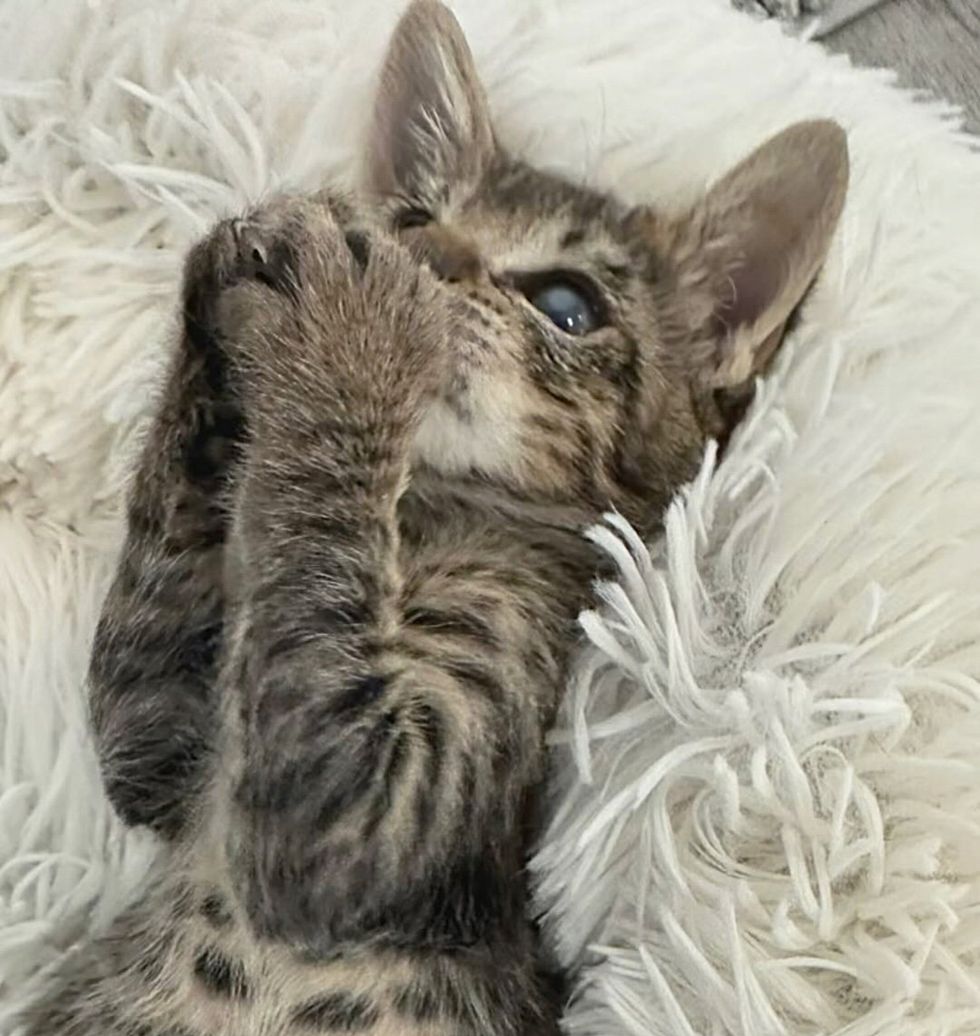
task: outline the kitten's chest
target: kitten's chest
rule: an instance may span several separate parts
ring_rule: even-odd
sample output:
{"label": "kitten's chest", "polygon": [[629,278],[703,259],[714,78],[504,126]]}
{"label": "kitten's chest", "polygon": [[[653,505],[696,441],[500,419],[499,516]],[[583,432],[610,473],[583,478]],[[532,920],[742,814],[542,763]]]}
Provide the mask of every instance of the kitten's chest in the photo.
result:
{"label": "kitten's chest", "polygon": [[508,714],[507,728],[522,745],[516,756],[527,761],[500,774],[500,801],[507,800],[509,788],[539,780],[544,735],[554,720],[564,687],[569,658],[578,636],[577,616],[587,598],[591,571],[582,536],[555,533],[528,522],[516,521],[471,499],[417,498],[408,493],[401,515],[402,620],[399,647],[412,659],[422,659],[463,679],[473,699]]}
{"label": "kitten's chest", "polygon": [[471,497],[452,492],[408,492],[399,506],[400,566],[403,576],[404,617],[408,626],[423,625],[426,613],[440,614],[455,621],[439,625],[433,617],[431,633],[451,639],[453,626],[459,636],[468,618],[471,637],[485,647],[494,644],[503,652],[518,652],[530,637],[540,649],[558,658],[570,648],[576,636],[575,616],[588,599],[594,565],[591,547],[576,529],[570,532],[498,510],[475,495]]}

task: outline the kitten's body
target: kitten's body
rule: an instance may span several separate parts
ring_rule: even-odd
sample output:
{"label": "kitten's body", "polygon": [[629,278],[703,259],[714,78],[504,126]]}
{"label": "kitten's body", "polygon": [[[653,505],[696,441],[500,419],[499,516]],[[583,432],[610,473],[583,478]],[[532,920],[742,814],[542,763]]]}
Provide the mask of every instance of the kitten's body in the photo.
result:
{"label": "kitten's body", "polygon": [[[199,742],[219,746],[178,802],[161,806],[145,783],[111,785],[131,818],[155,823],[174,843],[159,885],[97,947],[86,947],[63,975],[60,995],[33,1018],[33,1032],[114,1036],[254,1036],[319,1031],[401,1036],[556,1033],[557,1009],[527,916],[524,866],[543,763],[542,739],[555,711],[577,612],[584,602],[595,559],[580,531],[588,511],[430,470],[418,441],[422,411],[403,422],[399,408],[415,409],[396,384],[355,404],[380,418],[356,432],[355,455],[368,450],[377,479],[353,479],[334,442],[325,454],[321,416],[342,410],[330,375],[273,388],[286,362],[302,367],[308,354],[297,351],[261,382],[262,403],[246,407],[252,434],[263,441],[239,474],[237,519],[226,533],[223,614],[235,616],[217,682],[223,692]],[[156,501],[144,482],[131,503],[128,558],[140,571],[140,581],[118,578],[108,601],[93,665],[100,686],[121,691],[120,658],[130,667],[141,640],[140,672],[153,671],[155,647],[170,615],[185,636],[196,624],[146,595],[178,564],[187,580],[213,569],[217,536],[202,536],[197,510]],[[165,500],[214,501],[203,485],[190,489],[200,436],[177,442]],[[171,378],[183,407],[211,406],[186,388],[198,358],[188,335]],[[386,292],[394,305],[409,309],[416,294],[414,265],[399,253]],[[195,425],[186,409],[179,422],[167,406],[146,451],[160,472],[168,429]],[[319,694],[296,696],[312,664],[321,670]],[[175,551],[159,566],[148,561],[162,534]],[[211,640],[213,594],[208,593],[200,627]],[[166,750],[182,743],[172,729],[151,737]],[[127,744],[151,731],[153,717],[143,713]],[[225,469],[205,467],[204,482],[216,491]],[[159,652],[173,663],[174,628]],[[158,753],[143,746],[132,758],[133,766]],[[330,544],[318,550],[315,537],[329,528]],[[199,544],[199,557],[187,557],[189,541]],[[346,572],[322,586],[324,572]],[[305,416],[295,391],[311,402]],[[167,510],[166,532],[154,517]],[[127,772],[116,757],[112,774]]]}
{"label": "kitten's body", "polygon": [[[612,506],[653,530],[672,492],[695,471],[707,437],[726,436],[823,257],[842,202],[847,163],[841,133],[827,124],[802,124],[758,151],[685,217],[669,221],[533,171],[497,149],[466,46],[445,8],[418,0],[403,20],[388,56],[372,154],[373,201],[366,210],[329,198],[281,201],[219,228],[190,255],[185,276],[183,337],[130,500],[128,538],[97,634],[92,663],[93,719],[110,797],[127,822],[151,825],[170,846],[161,882],[102,939],[72,957],[28,1022],[28,1036],[282,1036],[294,1032],[360,1032],[381,1036],[542,1036],[557,1032],[557,1010],[526,913],[525,859],[533,841],[544,744],[596,562],[581,529]],[[541,315],[552,297],[583,303],[565,329]],[[542,277],[561,284],[558,296],[540,295]]]}
{"label": "kitten's body", "polygon": [[[244,1036],[320,1032],[364,1032],[380,1036],[556,1033],[557,1010],[526,914],[526,886],[522,866],[528,840],[525,786],[538,780],[541,755],[534,749],[556,703],[567,648],[590,569],[583,539],[569,530],[542,530],[515,516],[478,508],[442,488],[405,500],[402,527],[406,628],[399,638],[407,656],[437,658],[479,701],[449,703],[473,729],[467,757],[485,762],[480,789],[469,788],[456,816],[438,796],[441,769],[452,764],[451,733],[428,729],[432,753],[403,765],[421,769],[425,786],[416,788],[402,772],[402,794],[412,796],[401,834],[414,855],[426,841],[416,824],[452,826],[453,853],[441,852],[436,873],[426,880],[373,887],[372,896],[394,892],[392,913],[338,933],[322,946],[310,931],[256,938],[227,849],[227,800],[220,789],[171,852],[158,887],[119,922],[100,948],[85,947],[59,996],[40,1012],[31,1031],[72,1036]],[[540,699],[539,714],[533,721],[523,715],[525,702],[512,705],[517,739],[530,742],[526,750],[494,751],[478,724],[465,718],[519,690]],[[435,712],[422,723],[445,722]],[[276,908],[289,915],[291,903]]]}

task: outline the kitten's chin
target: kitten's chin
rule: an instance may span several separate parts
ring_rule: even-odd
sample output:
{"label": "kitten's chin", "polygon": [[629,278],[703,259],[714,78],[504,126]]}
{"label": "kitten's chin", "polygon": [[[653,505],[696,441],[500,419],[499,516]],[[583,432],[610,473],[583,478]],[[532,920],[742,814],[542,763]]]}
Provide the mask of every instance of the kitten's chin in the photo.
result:
{"label": "kitten's chin", "polygon": [[510,415],[489,412],[484,406],[476,408],[440,400],[434,403],[424,418],[416,434],[413,455],[415,461],[446,475],[477,473],[489,476],[515,475],[519,454],[516,424]]}

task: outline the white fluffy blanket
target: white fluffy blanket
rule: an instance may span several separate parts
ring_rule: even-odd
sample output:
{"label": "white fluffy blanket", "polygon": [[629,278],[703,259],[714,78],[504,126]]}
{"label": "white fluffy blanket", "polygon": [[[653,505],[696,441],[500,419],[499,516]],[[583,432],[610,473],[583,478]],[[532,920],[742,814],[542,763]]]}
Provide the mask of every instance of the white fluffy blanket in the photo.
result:
{"label": "white fluffy blanket", "polygon": [[[677,207],[771,132],[802,116],[833,115],[850,130],[854,170],[851,196],[827,271],[782,359],[723,464],[712,463],[669,513],[666,540],[649,551],[615,520],[595,534],[618,562],[621,578],[582,621],[587,640],[556,747],[555,820],[535,864],[540,902],[565,962],[581,970],[580,996],[567,1017],[568,1032],[592,1036],[961,1035],[980,1033],[980,252],[980,161],[948,112],[730,10],[725,0],[461,0],[456,5],[483,70],[503,140],[541,163],[627,195]],[[141,882],[154,854],[145,837],[121,831],[104,801],[85,728],[82,680],[89,637],[120,536],[120,493],[169,338],[181,252],[211,219],[282,183],[302,187],[351,172],[382,48],[397,11],[393,0],[5,0],[0,17],[0,587],[0,1028],[33,991],[37,976],[85,927],[101,929]]]}

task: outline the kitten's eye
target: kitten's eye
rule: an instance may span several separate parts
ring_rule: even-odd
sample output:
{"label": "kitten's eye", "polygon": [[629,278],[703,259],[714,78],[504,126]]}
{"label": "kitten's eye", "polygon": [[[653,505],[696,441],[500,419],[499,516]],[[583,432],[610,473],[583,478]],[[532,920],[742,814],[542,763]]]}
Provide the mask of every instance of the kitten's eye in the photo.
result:
{"label": "kitten's eye", "polygon": [[429,211],[420,207],[409,207],[400,211],[395,215],[394,224],[397,229],[408,229],[426,226],[434,220],[433,214]]}
{"label": "kitten's eye", "polygon": [[584,336],[606,323],[594,292],[587,291],[584,286],[565,279],[557,279],[549,282],[539,283],[525,294],[534,307],[544,314],[560,329],[573,336]]}

